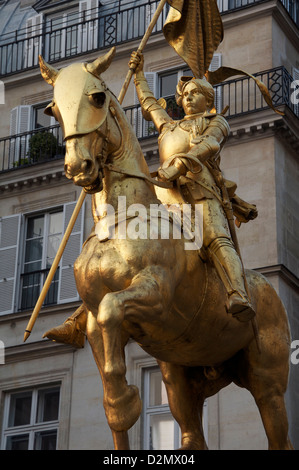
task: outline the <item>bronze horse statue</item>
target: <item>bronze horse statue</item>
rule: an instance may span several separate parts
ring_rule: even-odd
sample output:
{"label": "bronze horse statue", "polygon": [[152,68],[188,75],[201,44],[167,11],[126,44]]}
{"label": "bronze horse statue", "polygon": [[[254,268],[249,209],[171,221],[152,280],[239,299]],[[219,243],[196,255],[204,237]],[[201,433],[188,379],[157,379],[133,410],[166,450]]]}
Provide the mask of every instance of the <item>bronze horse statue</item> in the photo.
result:
{"label": "bronze horse statue", "polygon": [[[74,274],[86,317],[86,334],[103,382],[104,397],[103,401],[108,423],[113,435],[115,449],[129,449],[127,432],[139,418],[142,406],[137,387],[127,384],[124,348],[130,337],[158,361],[167,391],[170,409],[181,429],[182,438],[181,449],[199,450],[207,448],[203,433],[201,418],[204,400],[232,382],[250,391],[256,401],[268,439],[269,449],[293,449],[288,437],[288,422],[284,399],[288,381],[290,338],[287,316],[279,297],[265,277],[254,271],[246,270],[246,275],[259,329],[260,351],[258,349],[251,323],[239,321],[227,314],[225,307],[226,292],[212,265],[199,257],[198,250],[185,250],[185,237],[164,239],[160,237],[121,237],[117,234],[135,218],[131,215],[114,226],[115,236],[100,240],[95,229],[86,240],[74,267]],[[140,205],[148,210],[152,204],[160,204],[140,144],[117,99],[100,76],[110,66],[114,49],[91,63],[76,63],[58,71],[40,59],[43,78],[54,87],[54,99],[47,109],[59,122],[63,130],[66,143],[65,174],[92,195],[92,209],[95,226],[105,218],[105,213],[98,208],[112,207],[117,214],[119,196],[125,197],[126,209]],[[172,190],[160,190],[161,194],[167,194]],[[216,372],[212,378],[208,371]]]}

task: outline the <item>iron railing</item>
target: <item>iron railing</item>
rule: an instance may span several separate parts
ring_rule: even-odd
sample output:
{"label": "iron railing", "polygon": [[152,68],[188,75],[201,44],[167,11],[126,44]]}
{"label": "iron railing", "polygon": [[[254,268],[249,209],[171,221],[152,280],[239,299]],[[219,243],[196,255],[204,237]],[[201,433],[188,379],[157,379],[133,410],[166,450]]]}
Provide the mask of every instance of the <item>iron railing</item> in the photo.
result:
{"label": "iron railing", "polygon": [[[22,168],[43,162],[47,162],[64,157],[65,150],[61,130],[58,124],[47,128],[39,129],[29,132],[0,139],[0,172]],[[248,77],[242,77],[234,80],[225,81],[215,87],[215,101],[217,112],[221,112],[225,106],[230,106],[225,117],[229,119],[243,115],[269,109],[254,81]],[[299,119],[299,105],[292,101],[293,91],[292,87],[293,79],[284,67],[278,67],[255,75],[268,87],[274,107],[287,106]],[[140,105],[135,105],[124,108],[127,118],[133,127],[139,139],[145,139],[157,135],[152,122],[143,120]],[[174,97],[166,97],[167,113],[175,120],[183,117],[183,110],[177,106]]]}
{"label": "iron railing", "polygon": [[[43,286],[49,272],[51,268],[37,271],[21,274],[21,293],[20,310],[30,309],[34,307],[39,297],[41,289]],[[59,266],[50,285],[48,292],[44,301],[44,305],[52,305],[57,303],[58,294],[59,276]]]}
{"label": "iron railing", "polygon": [[6,137],[0,139],[0,172],[21,168],[22,167],[31,166],[38,163],[59,159],[64,157],[65,151],[61,130],[59,125],[55,125],[46,128],[42,128],[19,134]]}
{"label": "iron railing", "polygon": [[[99,9],[73,13],[66,19],[62,18],[58,21],[53,19],[32,23],[29,27],[2,35],[0,39],[0,77],[6,76],[38,67],[38,54],[42,55],[46,61],[51,63],[97,51],[142,38],[153,14],[159,2],[158,0],[140,0],[136,2],[129,0],[124,0],[120,2],[112,2],[116,7],[108,6]],[[218,5],[221,12],[226,13],[270,0],[218,0]],[[299,28],[299,2],[295,0],[279,0],[285,8],[295,23]],[[153,34],[161,32],[169,7],[167,3],[154,29]]]}
{"label": "iron railing", "polygon": [[[41,54],[48,63],[56,62],[68,58],[83,55],[142,38],[159,1],[140,0],[139,2],[121,2],[123,6],[119,8],[111,8],[101,11],[90,10],[81,13],[71,14],[68,21],[62,18],[60,23],[53,20],[47,20],[41,23],[36,23],[25,29],[4,35],[0,39],[0,77],[36,68],[38,64],[38,55]],[[152,34],[159,33],[165,20],[169,6],[166,6],[155,27]]]}

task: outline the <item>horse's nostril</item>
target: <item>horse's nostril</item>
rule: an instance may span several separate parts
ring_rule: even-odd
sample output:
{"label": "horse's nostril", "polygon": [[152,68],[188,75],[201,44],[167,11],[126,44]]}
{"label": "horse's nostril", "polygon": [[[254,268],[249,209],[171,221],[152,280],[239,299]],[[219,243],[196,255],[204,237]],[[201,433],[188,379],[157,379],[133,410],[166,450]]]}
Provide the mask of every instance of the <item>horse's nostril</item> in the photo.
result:
{"label": "horse's nostril", "polygon": [[88,159],[84,160],[82,167],[82,170],[86,173],[91,173],[93,168],[92,167],[92,161]]}

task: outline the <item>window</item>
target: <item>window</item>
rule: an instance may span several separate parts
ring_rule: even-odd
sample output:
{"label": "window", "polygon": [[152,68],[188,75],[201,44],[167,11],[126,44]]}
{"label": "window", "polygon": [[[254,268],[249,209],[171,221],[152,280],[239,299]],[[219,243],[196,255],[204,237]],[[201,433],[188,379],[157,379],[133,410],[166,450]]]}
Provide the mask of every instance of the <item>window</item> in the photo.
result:
{"label": "window", "polygon": [[[21,277],[22,281],[21,296],[21,310],[34,307],[51,266],[59,247],[62,236],[63,211],[57,211],[30,217],[27,218],[27,223],[25,241],[25,249],[22,274]],[[59,267],[56,272],[45,300],[45,305],[57,303],[59,276]]]}
{"label": "window", "polygon": [[38,129],[46,127],[50,127],[50,126],[55,124],[55,119],[52,117],[45,114],[44,111],[49,102],[41,104],[34,106],[33,111],[33,129]]}
{"label": "window", "polygon": [[161,372],[156,366],[155,368],[144,369],[144,385],[143,408],[143,449],[150,450],[170,450],[179,448],[180,444],[180,430],[170,411],[168,403],[166,389],[162,379]]}
{"label": "window", "polygon": [[188,68],[182,69],[160,73],[158,76],[159,86],[159,97],[163,97],[166,101],[167,105],[167,111],[169,115],[172,119],[181,119],[185,116],[182,108],[178,107],[175,99],[176,87],[179,81],[182,76],[193,76],[192,71]]}
{"label": "window", "polygon": [[94,50],[98,48],[98,0],[87,0],[79,2],[79,8],[57,13],[47,17],[46,24],[46,51],[45,55],[47,60],[52,61],[59,60],[64,57],[68,57],[82,52]]}
{"label": "window", "polygon": [[[174,419],[169,409],[167,394],[159,367],[148,367],[143,369],[143,413],[142,417],[143,425],[143,449],[148,450],[171,450],[180,448],[181,438],[181,432],[178,424]],[[206,443],[208,434],[208,406],[206,400],[203,407],[203,427]]]}
{"label": "window", "polygon": [[47,19],[46,24],[46,48],[48,60],[53,61],[61,59],[63,57],[72,55],[77,53],[78,39],[78,33],[79,11],[69,11],[62,14],[58,13]]}
{"label": "window", "polygon": [[[65,232],[74,210],[76,202],[69,202],[62,206],[53,208],[43,212],[37,212],[33,214],[23,215],[19,214],[0,218],[0,315],[14,312],[21,309],[33,308],[41,290],[44,281],[55,256],[62,236]],[[79,300],[78,294],[74,277],[73,266],[80,253],[83,241],[84,219],[84,205],[83,205],[64,250],[60,263],[43,305],[50,304],[71,302]]]}
{"label": "window", "polygon": [[3,430],[2,449],[9,450],[56,450],[59,424],[59,415],[60,385],[48,386],[7,393],[5,398]]}

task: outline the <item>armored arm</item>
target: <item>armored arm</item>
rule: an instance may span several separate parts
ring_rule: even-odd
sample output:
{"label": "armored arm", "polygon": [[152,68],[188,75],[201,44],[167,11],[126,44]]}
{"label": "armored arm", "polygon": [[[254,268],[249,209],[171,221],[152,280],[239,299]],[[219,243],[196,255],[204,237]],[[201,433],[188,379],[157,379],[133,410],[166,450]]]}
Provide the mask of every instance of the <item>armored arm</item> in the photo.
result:
{"label": "armored arm", "polygon": [[133,52],[129,63],[129,67],[134,66],[135,70],[135,77],[134,81],[138,98],[141,105],[142,113],[144,118],[149,121],[153,121],[154,125],[160,134],[162,128],[164,124],[171,121],[171,119],[163,107],[161,100],[157,100],[153,94],[149,87],[143,71],[143,57],[141,53]]}

